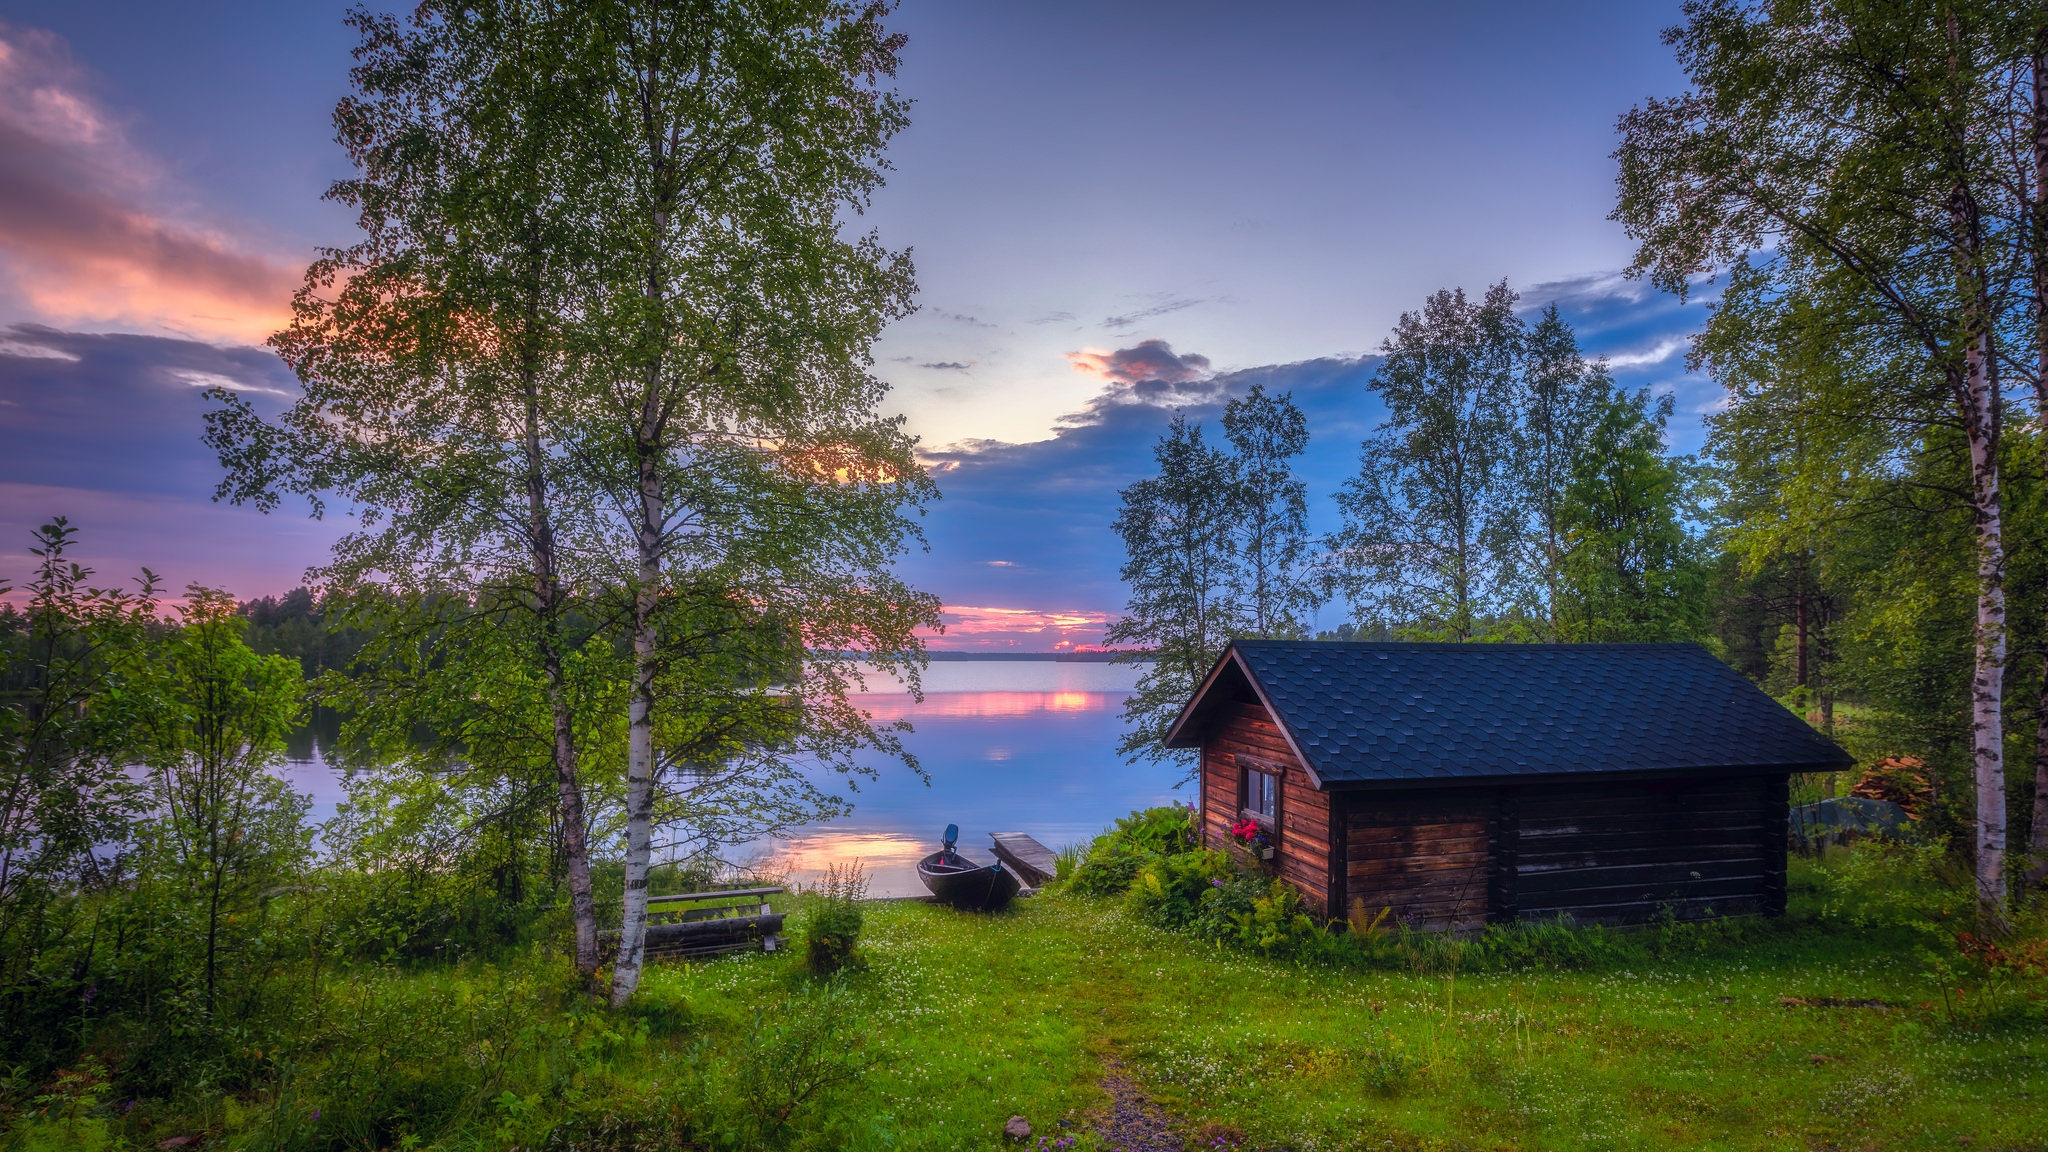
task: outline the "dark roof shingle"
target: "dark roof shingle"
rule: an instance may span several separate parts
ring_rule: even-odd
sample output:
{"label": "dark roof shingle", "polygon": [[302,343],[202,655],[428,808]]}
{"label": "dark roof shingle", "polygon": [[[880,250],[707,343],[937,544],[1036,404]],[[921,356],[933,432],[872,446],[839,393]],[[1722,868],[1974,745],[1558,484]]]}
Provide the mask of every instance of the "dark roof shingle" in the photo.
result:
{"label": "dark roof shingle", "polygon": [[[1819,768],[1850,763],[1851,757],[1697,644],[1577,644],[1573,645],[1365,643],[1242,640],[1231,648],[1311,768],[1323,782],[1405,781],[1566,773],[1692,769]],[[1168,743],[1184,747],[1198,741],[1200,694],[1178,721]]]}

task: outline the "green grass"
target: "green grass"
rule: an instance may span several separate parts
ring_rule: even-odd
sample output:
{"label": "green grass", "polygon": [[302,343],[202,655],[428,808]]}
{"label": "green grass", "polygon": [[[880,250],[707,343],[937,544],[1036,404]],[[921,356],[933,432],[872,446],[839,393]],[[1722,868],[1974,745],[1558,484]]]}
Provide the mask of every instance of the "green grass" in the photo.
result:
{"label": "green grass", "polygon": [[[1041,1135],[1079,1134],[1106,1100],[1098,1082],[1113,1059],[1189,1127],[1260,1149],[2039,1149],[2048,1144],[2048,1019],[2039,983],[1977,988],[1950,1007],[1899,940],[1799,916],[1629,968],[1455,976],[1306,967],[1231,951],[1135,923],[1116,902],[1051,893],[990,917],[900,901],[868,905],[861,968],[824,985],[801,974],[797,950],[649,969],[641,999],[627,1014],[608,1013],[571,987],[560,960],[544,955],[412,972],[370,968],[336,975],[290,1050],[263,1054],[279,1072],[255,1097],[114,1109],[115,1100],[56,1102],[13,1133],[16,1147],[65,1147],[64,1132],[105,1134],[101,1147],[147,1148],[174,1134],[199,1134],[219,1148],[668,1148],[685,1128],[703,1145],[922,1150],[998,1148],[1004,1119],[1021,1113]],[[732,1108],[817,1073],[861,1069],[859,1077],[808,1096],[778,1136],[732,1127]],[[1886,1001],[1892,1008],[1785,1006],[1784,998]]]}
{"label": "green grass", "polygon": [[[1954,1148],[1966,1136],[1979,1147],[2041,1148],[2048,1129],[2048,1046],[2038,989],[2011,991],[1985,1011],[1950,1020],[1934,987],[1876,940],[1800,926],[1728,954],[1687,957],[1652,970],[1467,976],[1450,979],[1305,968],[1218,950],[1133,923],[1112,903],[1055,897],[1023,902],[1009,916],[969,917],[918,904],[890,904],[870,916],[870,970],[855,986],[886,1062],[859,1089],[877,1108],[890,1101],[906,1148],[988,1147],[1006,1115],[1025,1114],[1037,1128],[1096,1106],[1103,1058],[1120,1057],[1139,1081],[1187,1121],[1239,1128],[1255,1145],[1307,1149],[1421,1146],[1539,1148]],[[744,961],[664,974],[682,996],[712,1011],[741,1012],[779,982],[774,962]],[[1783,998],[1887,1001],[1900,1009],[1785,1007]]]}

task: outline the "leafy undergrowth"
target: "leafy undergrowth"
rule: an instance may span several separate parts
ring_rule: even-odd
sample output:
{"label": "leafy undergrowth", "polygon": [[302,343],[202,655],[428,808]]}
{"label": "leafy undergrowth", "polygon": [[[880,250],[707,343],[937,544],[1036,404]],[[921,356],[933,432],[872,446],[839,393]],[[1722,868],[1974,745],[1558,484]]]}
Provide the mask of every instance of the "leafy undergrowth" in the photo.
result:
{"label": "leafy undergrowth", "polygon": [[1740,943],[1669,954],[1647,965],[1443,976],[1351,969],[1258,957],[1141,924],[1114,901],[1053,893],[989,917],[913,903],[870,903],[858,969],[819,981],[792,952],[652,968],[635,1010],[613,1015],[573,990],[558,960],[534,952],[523,963],[338,975],[297,1043],[267,1054],[270,1087],[247,1098],[128,1104],[96,1094],[92,1067],[15,1104],[17,1147],[148,1148],[181,1135],[220,1148],[699,1148],[966,1149],[999,1147],[1005,1118],[1025,1115],[1046,1147],[1101,1148],[1088,1126],[1110,1103],[1100,1080],[1115,1062],[1193,1133],[1246,1148],[1785,1149],[2041,1148],[2048,1129],[2048,1008],[2036,980],[1973,985],[1959,1001],[1884,931],[1795,919]]}

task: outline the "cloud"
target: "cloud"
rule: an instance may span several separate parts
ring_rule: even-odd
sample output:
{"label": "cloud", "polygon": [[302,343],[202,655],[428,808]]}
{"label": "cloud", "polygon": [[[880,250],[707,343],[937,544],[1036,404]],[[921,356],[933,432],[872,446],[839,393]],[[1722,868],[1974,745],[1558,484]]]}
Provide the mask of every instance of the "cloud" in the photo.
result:
{"label": "cloud", "polygon": [[1085,350],[1068,354],[1067,358],[1075,370],[1115,383],[1130,384],[1153,382],[1176,384],[1191,382],[1207,376],[1210,371],[1210,359],[1197,353],[1175,354],[1164,339],[1147,339],[1132,347],[1113,351]]}
{"label": "cloud", "polygon": [[1115,612],[1095,609],[1052,610],[1023,607],[948,605],[940,613],[946,629],[943,636],[934,636],[934,647],[947,649],[1002,648],[1043,651],[1099,646],[1105,627],[1117,617]]}
{"label": "cloud", "polygon": [[995,323],[984,321],[971,315],[935,310],[932,314],[938,318],[973,327],[991,329],[998,327]]}
{"label": "cloud", "polygon": [[79,559],[98,570],[102,581],[123,581],[145,565],[162,573],[173,592],[192,580],[221,585],[245,597],[286,591],[299,581],[306,568],[324,561],[327,547],[347,526],[339,519],[316,523],[289,511],[265,517],[254,510],[211,503],[221,467],[201,439],[204,413],[213,405],[195,384],[221,384],[246,394],[259,411],[272,415],[295,389],[293,374],[268,350],[139,335],[93,335],[16,324],[0,333],[0,413],[0,576],[19,586],[31,559],[26,553],[32,529],[56,515],[66,515],[80,530]]}
{"label": "cloud", "polygon": [[[944,493],[922,521],[932,549],[906,557],[900,570],[915,586],[937,592],[950,606],[1035,605],[1025,612],[1092,613],[1107,621],[1121,609],[1128,595],[1118,576],[1123,550],[1112,528],[1121,489],[1154,472],[1153,448],[1177,406],[1215,435],[1223,404],[1259,382],[1272,392],[1291,392],[1314,432],[1298,472],[1310,484],[1313,531],[1329,531],[1330,494],[1357,469],[1358,444],[1383,411],[1367,385],[1378,359],[1329,358],[1224,373],[1182,385],[1106,381],[1100,394],[1082,410],[1067,416],[1051,439],[1022,444],[980,439],[924,450],[919,456]],[[990,609],[937,638],[938,647],[1058,651],[1062,634],[1044,621]],[[1093,631],[1074,625],[1069,638],[1077,645],[1096,643]],[[1184,404],[1151,403],[1175,392]],[[1012,565],[991,564],[989,557],[1011,558]]]}
{"label": "cloud", "polygon": [[1075,318],[1073,313],[1064,311],[1054,312],[1034,319],[1028,322],[1035,325],[1042,325],[1056,323],[1072,323]]}
{"label": "cloud", "polygon": [[1144,320],[1173,313],[1203,303],[1201,299],[1170,299],[1161,303],[1126,314],[1107,317],[1101,322],[1101,326],[1114,329],[1130,327]]}
{"label": "cloud", "polygon": [[64,41],[48,32],[0,23],[0,296],[16,307],[58,324],[113,323],[210,338],[257,341],[285,323],[299,273],[276,254],[250,251],[215,227],[167,207],[170,196],[160,162],[129,142],[119,121],[90,95],[90,77],[72,61]]}
{"label": "cloud", "polygon": [[1679,336],[1662,339],[1648,349],[1635,352],[1609,353],[1604,357],[1610,368],[1619,369],[1641,367],[1661,363],[1688,346],[1688,337]]}
{"label": "cloud", "polygon": [[1169,410],[1218,403],[1226,387],[1211,375],[1209,358],[1196,353],[1176,354],[1165,340],[1150,339],[1130,348],[1108,351],[1089,349],[1066,355],[1074,370],[1103,379],[1109,385],[1081,411],[1063,417],[1057,422],[1060,427],[1098,422],[1105,410],[1128,404]]}
{"label": "cloud", "polygon": [[929,362],[918,364],[921,368],[933,370],[966,371],[972,366],[972,362],[939,361],[941,362]]}

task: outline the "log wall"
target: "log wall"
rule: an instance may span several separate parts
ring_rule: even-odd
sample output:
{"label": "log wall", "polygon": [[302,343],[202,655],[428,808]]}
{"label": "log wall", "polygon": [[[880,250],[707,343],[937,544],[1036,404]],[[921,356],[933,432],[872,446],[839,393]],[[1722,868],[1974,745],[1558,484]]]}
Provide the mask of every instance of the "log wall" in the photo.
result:
{"label": "log wall", "polygon": [[1498,786],[1328,793],[1318,790],[1261,704],[1242,699],[1219,705],[1202,750],[1202,836],[1211,847],[1229,844],[1229,826],[1240,818],[1242,772],[1247,766],[1279,774],[1272,870],[1298,887],[1321,915],[1343,918],[1357,900],[1370,918],[1384,906],[1421,928],[1472,930],[1489,921],[1546,920],[1565,914],[1582,923],[1632,923],[1653,920],[1669,907],[1679,918],[1783,912],[1788,784],[1785,776],[1546,784],[1522,781]]}
{"label": "log wall", "polygon": [[1319,913],[1332,915],[1338,871],[1334,867],[1330,795],[1317,790],[1263,706],[1252,700],[1219,706],[1219,715],[1203,746],[1203,834],[1208,845],[1221,847],[1229,842],[1229,826],[1241,817],[1243,772],[1247,767],[1280,775],[1281,785],[1275,808],[1275,872],[1298,887]]}
{"label": "log wall", "polygon": [[1514,906],[1520,920],[1548,919],[1563,913],[1584,923],[1625,923],[1652,920],[1668,906],[1679,918],[1783,912],[1786,855],[1787,776],[1776,775],[1702,780],[1597,783],[1521,790],[1518,800],[1518,833],[1513,844]]}
{"label": "log wall", "polygon": [[1390,907],[1392,918],[1405,920],[1418,927],[1472,929],[1486,922],[1493,888],[1491,845],[1499,798],[1491,791],[1474,789],[1442,789],[1423,792],[1354,793],[1344,802],[1345,856],[1343,900],[1361,902],[1367,919]]}

